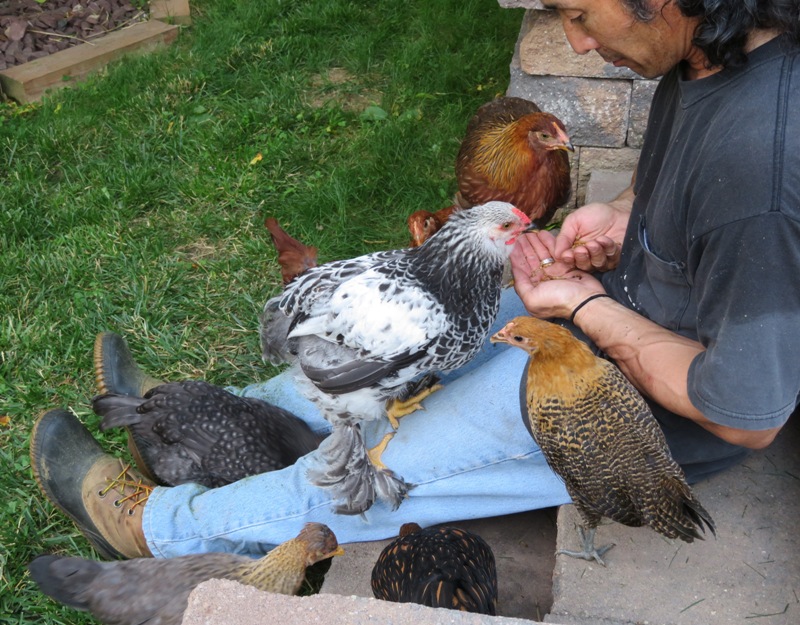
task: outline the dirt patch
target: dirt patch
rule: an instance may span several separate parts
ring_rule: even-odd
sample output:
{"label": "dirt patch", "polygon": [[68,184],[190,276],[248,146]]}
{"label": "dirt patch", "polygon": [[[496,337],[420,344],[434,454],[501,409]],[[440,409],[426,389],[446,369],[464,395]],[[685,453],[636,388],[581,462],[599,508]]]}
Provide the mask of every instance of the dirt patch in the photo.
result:
{"label": "dirt patch", "polygon": [[148,3],[128,0],[51,0],[41,3],[36,0],[0,0],[0,70],[25,63],[82,43],[86,43],[111,31],[119,29],[134,23],[148,20]]}
{"label": "dirt patch", "polygon": [[322,108],[331,104],[336,105],[349,112],[361,112],[369,106],[380,102],[381,96],[380,92],[364,89],[359,89],[354,77],[342,68],[331,68],[326,74],[314,76],[311,80],[311,89],[308,96],[310,105],[314,108]]}

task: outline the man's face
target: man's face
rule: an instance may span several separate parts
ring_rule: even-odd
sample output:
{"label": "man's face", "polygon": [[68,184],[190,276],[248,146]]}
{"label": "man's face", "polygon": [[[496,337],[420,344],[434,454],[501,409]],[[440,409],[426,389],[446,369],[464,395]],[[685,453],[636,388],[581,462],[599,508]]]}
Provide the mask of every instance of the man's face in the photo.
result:
{"label": "man's face", "polygon": [[654,78],[662,75],[682,60],[688,60],[692,69],[704,68],[702,55],[691,43],[697,21],[683,16],[670,0],[650,0],[655,15],[651,21],[643,22],[634,18],[620,0],[543,0],[544,6],[558,10],[567,39],[577,54],[585,54],[594,50],[605,60],[617,66],[624,66],[647,78]]}

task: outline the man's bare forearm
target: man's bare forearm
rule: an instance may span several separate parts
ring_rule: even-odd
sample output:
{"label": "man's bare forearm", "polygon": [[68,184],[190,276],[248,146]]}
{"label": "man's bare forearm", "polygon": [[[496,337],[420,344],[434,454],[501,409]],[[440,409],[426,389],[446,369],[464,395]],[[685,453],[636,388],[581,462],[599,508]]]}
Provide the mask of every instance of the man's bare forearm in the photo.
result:
{"label": "man's bare forearm", "polygon": [[753,431],[727,427],[715,423],[706,418],[689,400],[687,383],[689,367],[696,356],[705,350],[701,344],[665,329],[608,298],[600,298],[591,302],[578,312],[575,322],[593,341],[601,349],[615,361],[621,370],[640,392],[672,412],[694,421],[717,436],[730,443],[752,448],[762,448],[771,443],[779,429]]}

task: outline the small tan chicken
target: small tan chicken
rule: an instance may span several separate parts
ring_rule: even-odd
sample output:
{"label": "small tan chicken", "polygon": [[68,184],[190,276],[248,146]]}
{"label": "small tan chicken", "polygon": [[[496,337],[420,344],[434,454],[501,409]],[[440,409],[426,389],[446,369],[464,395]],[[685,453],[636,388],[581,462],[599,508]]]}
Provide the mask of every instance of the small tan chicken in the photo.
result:
{"label": "small tan chicken", "polygon": [[687,484],[682,470],[671,456],[663,432],[644,399],[612,362],[596,357],[586,345],[561,326],[531,317],[516,317],[490,339],[494,343],[502,342],[525,350],[531,356],[527,368],[527,415],[523,415],[525,423],[553,471],[561,477],[583,521],[581,532],[583,551],[563,551],[559,553],[603,563],[602,557],[613,545],[595,548],[594,538],[597,525],[603,516],[628,526],[648,525],[664,536],[689,542],[703,538],[698,530],[705,531],[704,524],[714,534],[714,522]]}
{"label": "small tan chicken", "polygon": [[[166,559],[148,558],[103,562],[74,557],[41,555],[28,564],[31,575],[43,593],[68,606],[90,613],[102,623],[109,625],[138,625],[144,623],[163,625],[180,625],[191,591],[199,584],[210,579],[229,579],[270,592],[291,595],[303,593],[307,569],[326,562],[329,566],[330,558],[344,553],[332,531],[322,523],[307,523],[296,537],[279,545],[261,559],[226,553],[206,553]],[[305,594],[318,592],[322,580],[317,579],[315,587],[306,589]]]}

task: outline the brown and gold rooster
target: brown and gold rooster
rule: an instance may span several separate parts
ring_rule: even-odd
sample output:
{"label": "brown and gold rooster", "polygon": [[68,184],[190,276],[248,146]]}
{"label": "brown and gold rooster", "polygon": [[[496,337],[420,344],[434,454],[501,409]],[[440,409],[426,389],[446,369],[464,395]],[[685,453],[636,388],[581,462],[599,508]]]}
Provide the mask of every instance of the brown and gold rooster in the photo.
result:
{"label": "brown and gold rooster", "polygon": [[468,208],[493,200],[507,201],[520,209],[540,228],[546,226],[558,208],[568,200],[571,188],[568,151],[575,150],[562,122],[552,114],[543,112],[531,101],[516,97],[500,97],[481,106],[469,122],[456,160],[455,171],[458,187],[454,205],[436,212],[418,211],[408,218],[412,246],[420,244],[443,224],[455,210]]}
{"label": "brown and gold rooster", "polygon": [[586,345],[561,326],[531,317],[517,317],[490,338],[493,343],[502,342],[524,349],[530,356],[527,371],[527,406],[526,425],[550,466],[562,479],[584,523],[580,531],[583,542],[582,552],[563,551],[559,553],[603,563],[602,555],[614,545],[594,548],[595,528],[603,516],[628,526],[648,525],[664,536],[689,542],[703,538],[698,530],[705,531],[704,524],[714,533],[714,522],[687,485],[682,469],[671,456],[663,433],[644,399],[613,363],[595,356]]}
{"label": "brown and gold rooster", "polygon": [[402,603],[416,603],[432,607],[495,615],[498,591],[495,558],[489,545],[476,534],[450,526],[422,528],[417,523],[406,523],[401,526],[398,538],[384,548],[374,566],[370,580],[374,596],[379,599]]}
{"label": "brown and gold rooster", "polygon": [[281,268],[281,273],[284,286],[290,282],[298,275],[317,264],[318,251],[316,247],[306,245],[291,236],[282,229],[275,218],[269,216],[265,221],[265,226],[269,231],[274,245],[278,254],[278,262]]}
{"label": "brown and gold rooster", "polygon": [[143,623],[157,623],[161,625],[180,625],[191,591],[199,584],[210,579],[230,579],[265,591],[288,595],[317,593],[322,584],[319,577],[312,588],[304,587],[308,569],[323,563],[329,564],[332,557],[344,553],[332,531],[321,523],[307,523],[296,537],[279,545],[260,559],[226,553],[205,553],[167,559],[149,558],[102,562],[75,557],[45,555],[35,558],[29,565],[30,574],[42,592],[63,604],[90,613],[101,622],[110,625],[137,625]]}

